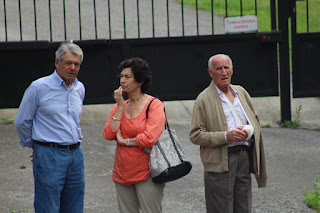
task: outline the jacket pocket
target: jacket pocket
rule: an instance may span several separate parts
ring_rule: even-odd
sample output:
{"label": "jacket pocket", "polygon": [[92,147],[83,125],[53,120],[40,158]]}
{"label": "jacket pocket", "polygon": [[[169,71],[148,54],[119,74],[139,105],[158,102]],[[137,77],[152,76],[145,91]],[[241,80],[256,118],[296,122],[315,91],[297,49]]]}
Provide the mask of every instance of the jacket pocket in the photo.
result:
{"label": "jacket pocket", "polygon": [[221,160],[221,150],[220,148],[202,147],[200,149],[200,153],[201,159],[203,164],[210,163],[219,163]]}

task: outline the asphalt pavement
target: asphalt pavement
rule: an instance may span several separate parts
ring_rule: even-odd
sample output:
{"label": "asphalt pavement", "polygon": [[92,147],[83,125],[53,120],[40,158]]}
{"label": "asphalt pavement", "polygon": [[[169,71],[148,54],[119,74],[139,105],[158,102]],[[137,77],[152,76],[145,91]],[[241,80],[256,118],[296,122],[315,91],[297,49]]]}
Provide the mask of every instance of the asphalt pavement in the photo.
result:
{"label": "asphalt pavement", "polygon": [[[258,189],[253,177],[253,213],[288,213],[317,212],[308,208],[304,201],[304,191],[308,188],[312,190],[316,187],[313,182],[320,171],[319,143],[320,131],[314,130],[320,126],[319,111],[319,99],[315,98],[309,99],[293,99],[293,119],[296,105],[304,104],[300,116],[302,129],[292,129],[282,128],[276,125],[280,109],[277,97],[272,98],[254,98],[254,103],[259,114],[263,125],[269,124],[273,128],[262,128],[267,161],[268,183],[267,187]],[[115,142],[105,140],[102,135],[103,127],[112,104],[105,105],[93,105],[84,107],[81,123],[84,138],[83,143],[85,162],[86,185],[85,200],[85,213],[117,213],[117,200],[113,182],[111,177],[112,173],[115,147]],[[199,155],[199,147],[191,143],[188,137],[193,101],[172,101],[165,103],[167,114],[171,128],[175,129],[185,152],[192,162],[193,167],[189,175],[166,185],[164,193],[163,208],[163,213],[205,213],[205,205],[203,175],[203,170]],[[32,167],[30,160],[31,149],[21,148],[18,142],[18,137],[13,124],[5,124],[1,123],[0,128],[0,213],[6,213],[13,209],[17,211],[25,208],[30,213],[34,212],[33,206],[34,190]],[[16,109],[1,109],[0,117],[11,116],[11,120],[15,118]]]}

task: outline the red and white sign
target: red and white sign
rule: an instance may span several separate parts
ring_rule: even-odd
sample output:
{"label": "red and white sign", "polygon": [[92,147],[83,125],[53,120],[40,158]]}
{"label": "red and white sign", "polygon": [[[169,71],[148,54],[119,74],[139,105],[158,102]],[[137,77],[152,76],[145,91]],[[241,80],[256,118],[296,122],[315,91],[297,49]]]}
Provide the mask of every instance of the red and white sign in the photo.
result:
{"label": "red and white sign", "polygon": [[258,30],[257,21],[257,16],[253,15],[249,15],[247,16],[228,17],[226,17],[224,18],[225,24],[225,32],[228,33],[237,32],[256,31]]}

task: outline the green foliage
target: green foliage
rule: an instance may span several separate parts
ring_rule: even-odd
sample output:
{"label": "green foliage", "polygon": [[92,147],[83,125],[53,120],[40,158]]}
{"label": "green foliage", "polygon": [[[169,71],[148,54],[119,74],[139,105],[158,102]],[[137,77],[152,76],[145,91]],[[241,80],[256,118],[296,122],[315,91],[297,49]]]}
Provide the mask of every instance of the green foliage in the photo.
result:
{"label": "green foliage", "polygon": [[315,210],[320,211],[320,187],[319,178],[319,174],[317,174],[317,177],[315,181],[314,182],[317,187],[313,192],[310,192],[309,188],[305,190],[304,197],[305,197],[305,201],[308,207],[309,207]]}
{"label": "green foliage", "polygon": [[294,121],[285,121],[285,124],[283,126],[288,128],[292,128],[295,129],[300,127],[300,119],[302,107],[302,105],[298,105],[300,106],[296,108],[296,119],[295,117]]}
{"label": "green foliage", "polygon": [[[242,3],[242,15],[255,15],[255,0],[218,0],[183,0],[184,5],[189,5],[194,8],[196,8],[196,1],[197,1],[198,5],[198,9],[207,11],[211,12],[211,1],[213,4],[213,8],[214,14],[219,15],[226,16],[226,1],[227,3],[227,16],[241,16],[241,1]],[[307,32],[307,23],[309,23],[309,32],[318,32],[320,29],[320,23],[318,20],[318,15],[320,8],[320,0],[310,0],[306,1],[296,1],[297,11],[296,9],[297,17],[296,19],[297,23],[297,32]],[[270,31],[271,29],[270,2],[271,1],[261,0],[256,0],[257,4],[258,31]],[[308,15],[309,17],[307,21],[307,2],[308,4]],[[182,0],[177,0],[180,4]]]}
{"label": "green foliage", "polygon": [[273,127],[269,124],[265,124],[267,125],[261,125],[261,128],[271,128]]}
{"label": "green foliage", "polygon": [[0,120],[1,120],[3,124],[13,124],[14,122],[15,121],[10,119],[11,116],[5,116],[7,117],[0,118]]}
{"label": "green foliage", "polygon": [[[227,0],[229,1],[221,0],[213,0],[213,8],[214,14],[218,15],[227,16],[241,16],[241,6],[242,8],[242,15],[256,15],[255,0],[242,0],[242,6],[239,0]],[[271,31],[270,5],[270,1],[258,0],[257,3],[258,30],[259,31]],[[207,11],[211,12],[211,0],[198,0],[198,9]],[[183,0],[184,5],[189,5],[195,8],[196,6],[196,0]],[[176,0],[180,3],[181,3],[181,0]],[[227,3],[227,9],[226,6],[226,1]]]}
{"label": "green foliage", "polygon": [[296,2],[297,8],[296,12],[297,14],[297,32],[307,32],[307,2],[308,4],[308,12],[309,32],[319,32],[320,30],[320,23],[318,18],[319,16],[320,4],[320,0],[307,0],[309,1],[303,0],[305,1],[298,1]]}
{"label": "green foliage", "polygon": [[22,213],[29,212],[28,208],[27,210],[26,207],[24,207],[24,208],[18,211],[14,210],[15,209],[10,209],[10,212],[8,213]]}

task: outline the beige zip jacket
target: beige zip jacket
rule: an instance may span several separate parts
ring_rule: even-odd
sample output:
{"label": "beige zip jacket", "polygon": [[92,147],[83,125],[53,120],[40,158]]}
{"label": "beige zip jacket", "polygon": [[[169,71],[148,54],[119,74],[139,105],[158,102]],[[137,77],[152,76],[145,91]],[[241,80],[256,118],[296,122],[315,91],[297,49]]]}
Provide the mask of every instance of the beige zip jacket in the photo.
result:
{"label": "beige zip jacket", "polygon": [[[223,172],[228,171],[228,146],[225,137],[225,132],[228,130],[227,123],[223,110],[220,98],[213,82],[213,80],[210,85],[198,95],[194,105],[189,136],[192,143],[200,146],[200,155],[205,171],[222,173]],[[259,120],[256,112],[253,107],[251,97],[243,87],[235,85],[231,85],[234,90],[238,93],[240,101],[244,110],[247,115],[250,122],[254,129],[254,142],[252,146],[251,159],[251,166],[250,171],[255,174],[258,187],[265,187],[267,180],[266,162],[265,157],[263,142]]]}

